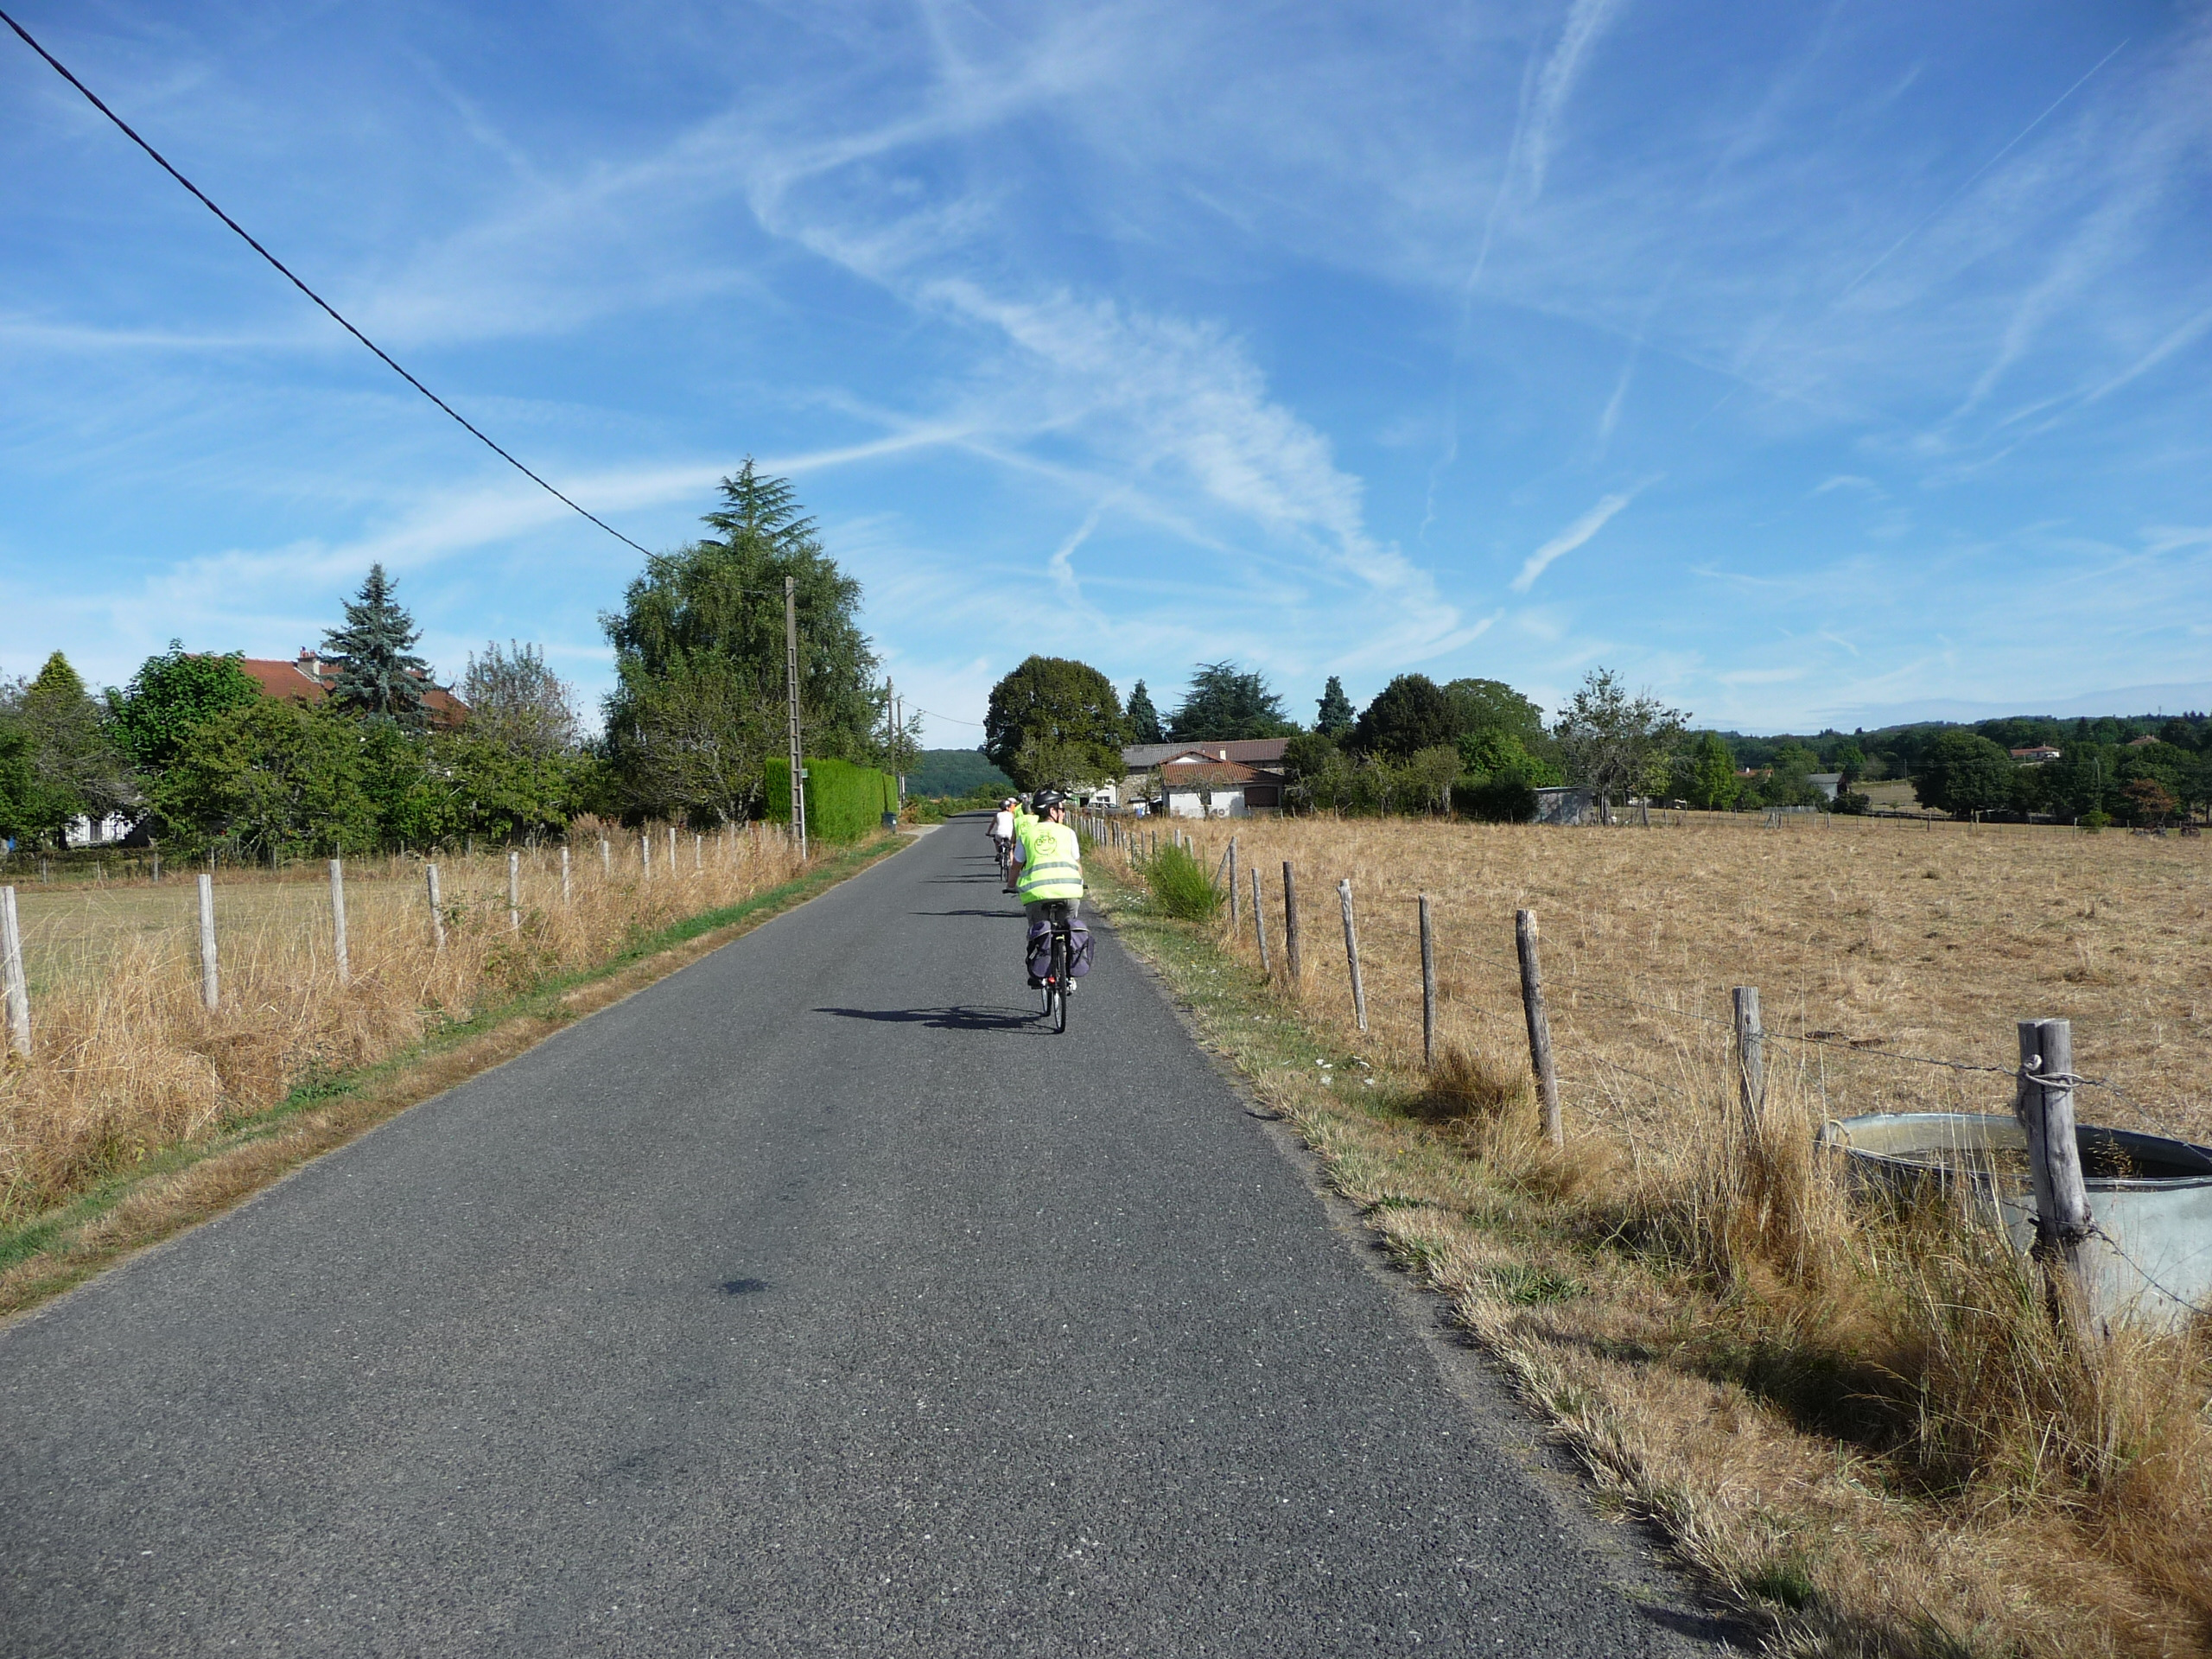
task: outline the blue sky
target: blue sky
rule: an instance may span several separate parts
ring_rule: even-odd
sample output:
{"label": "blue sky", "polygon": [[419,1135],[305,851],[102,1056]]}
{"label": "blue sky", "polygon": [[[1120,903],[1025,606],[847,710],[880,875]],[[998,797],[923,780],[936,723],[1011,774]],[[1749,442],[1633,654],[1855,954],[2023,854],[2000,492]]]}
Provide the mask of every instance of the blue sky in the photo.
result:
{"label": "blue sky", "polygon": [[[1861,724],[1936,707],[2212,704],[2212,10],[2126,3],[1261,5],[957,4],[268,4],[18,0],[10,9],[178,165],[402,361],[537,469],[646,546],[682,542],[741,456],[794,477],[836,556],[866,584],[868,626],[934,744],[971,745],[990,683],[1029,651],[1077,656],[1170,702],[1194,662],[1227,657],[1263,670],[1304,719],[1331,672],[1361,702],[1398,671],[1503,677],[1553,707],[1598,664],[1717,724],[1764,729]],[[96,683],[118,681],[164,642],[280,656],[315,640],[374,558],[393,569],[444,672],[487,638],[532,639],[594,700],[609,679],[598,622],[639,561],[505,468],[336,330],[12,39],[0,35],[0,667],[20,674],[59,646]]]}

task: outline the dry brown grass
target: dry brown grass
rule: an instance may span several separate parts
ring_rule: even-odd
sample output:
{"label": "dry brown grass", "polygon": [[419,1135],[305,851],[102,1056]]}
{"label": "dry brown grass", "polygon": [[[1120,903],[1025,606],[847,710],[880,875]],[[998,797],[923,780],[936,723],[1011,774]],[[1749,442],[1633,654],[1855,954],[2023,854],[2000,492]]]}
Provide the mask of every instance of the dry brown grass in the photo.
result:
{"label": "dry brown grass", "polygon": [[599,857],[598,826],[582,825],[572,843],[571,898],[563,901],[556,847],[525,852],[520,926],[510,925],[505,851],[438,861],[447,924],[445,948],[435,949],[420,861],[378,859],[349,866],[346,887],[350,983],[338,984],[326,873],[282,880],[235,874],[216,883],[221,1006],[212,1013],[200,1004],[194,882],[174,878],[160,888],[113,885],[89,897],[80,890],[44,904],[35,887],[19,888],[33,989],[34,1052],[0,1070],[0,1224],[41,1211],[158,1151],[271,1108],[303,1082],[372,1064],[555,976],[611,961],[632,941],[679,919],[741,901],[798,874],[798,859],[779,834],[736,832],[697,842],[683,834],[671,869],[664,826],[658,826],[652,880],[644,880],[635,832],[610,830],[610,868]]}
{"label": "dry brown grass", "polygon": [[[2204,1041],[2206,843],[2035,831],[1694,820],[1686,828],[1549,830],[1398,822],[1239,823],[1240,855],[1266,875],[1275,984],[1165,959],[1172,977],[1406,1263],[1441,1288],[1618,1500],[1663,1522],[1685,1555],[1766,1621],[1773,1651],[1812,1654],[2177,1654],[2212,1648],[2212,1345],[2206,1334],[2124,1331],[2086,1355],[2056,1338],[2033,1272],[1967,1217],[1940,1211],[1874,1212],[1850,1198],[1811,1143],[1823,1117],[1882,1109],[2008,1109],[2007,1080],[1882,1058],[1909,1053],[2001,1066],[2012,1059],[2016,1017],[2069,1015],[2081,1070],[2120,1086],[2082,1096],[2088,1118],[2208,1138],[2187,1063]],[[1539,912],[1569,1141],[1557,1153],[1536,1137],[1513,950],[1512,911]],[[1759,984],[1769,1029],[1842,1045],[1770,1044],[1768,1133],[1744,1145],[1726,1024],[1727,986]],[[1416,893],[1435,904],[1446,1051],[1433,1075],[1421,1071]],[[1287,1002],[1318,1040],[1374,1068],[1283,1064],[1249,1010]],[[1371,1032],[1353,1030],[1334,881],[1353,879]],[[1299,868],[1306,982],[1281,982],[1281,865]],[[1255,970],[1248,913],[1240,938],[1211,937]],[[1211,869],[1230,828],[1198,831]]]}

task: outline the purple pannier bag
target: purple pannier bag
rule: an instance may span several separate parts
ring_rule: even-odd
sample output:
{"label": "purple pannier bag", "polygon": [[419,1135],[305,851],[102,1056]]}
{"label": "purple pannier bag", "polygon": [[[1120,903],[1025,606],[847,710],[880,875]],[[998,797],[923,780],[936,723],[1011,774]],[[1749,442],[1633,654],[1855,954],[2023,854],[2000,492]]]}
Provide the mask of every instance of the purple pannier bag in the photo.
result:
{"label": "purple pannier bag", "polygon": [[[1028,972],[1033,978],[1041,979],[1050,972],[1052,931],[1050,922],[1039,918],[1030,924],[1027,942]],[[1093,944],[1086,925],[1077,919],[1071,923],[1071,960],[1069,970],[1071,978],[1082,978],[1090,972],[1093,959]]]}

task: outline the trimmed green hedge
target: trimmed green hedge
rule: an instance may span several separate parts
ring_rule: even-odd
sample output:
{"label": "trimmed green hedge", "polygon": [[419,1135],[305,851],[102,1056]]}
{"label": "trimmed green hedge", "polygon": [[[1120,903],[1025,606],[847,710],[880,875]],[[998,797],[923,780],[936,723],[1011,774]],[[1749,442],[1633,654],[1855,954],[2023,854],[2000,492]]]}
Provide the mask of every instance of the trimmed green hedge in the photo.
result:
{"label": "trimmed green hedge", "polygon": [[[804,761],[806,817],[810,840],[854,842],[879,830],[884,812],[897,810],[897,784],[892,774],[832,759],[810,758]],[[790,817],[789,760],[774,756],[766,761],[766,818],[786,823]]]}

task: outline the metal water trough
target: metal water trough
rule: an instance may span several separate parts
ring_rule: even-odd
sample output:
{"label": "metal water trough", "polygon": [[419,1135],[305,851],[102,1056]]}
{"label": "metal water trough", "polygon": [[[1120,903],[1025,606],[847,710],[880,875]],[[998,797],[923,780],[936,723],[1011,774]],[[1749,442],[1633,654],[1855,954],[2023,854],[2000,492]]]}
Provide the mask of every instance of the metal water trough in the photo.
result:
{"label": "metal water trough", "polygon": [[[2091,1213],[2100,1234],[2084,1245],[2085,1274],[2092,1307],[2101,1318],[2172,1325],[2212,1306],[2212,1150],[2175,1140],[2107,1128],[2081,1126],[2076,1137]],[[2034,1238],[2034,1206],[2028,1171],[2026,1132],[2014,1117],[1974,1114],[1872,1114],[1828,1122],[1818,1136],[1821,1146],[1845,1153],[1855,1179],[1903,1192],[1931,1179],[1964,1181],[1997,1211],[2014,1245],[2024,1252]]]}

